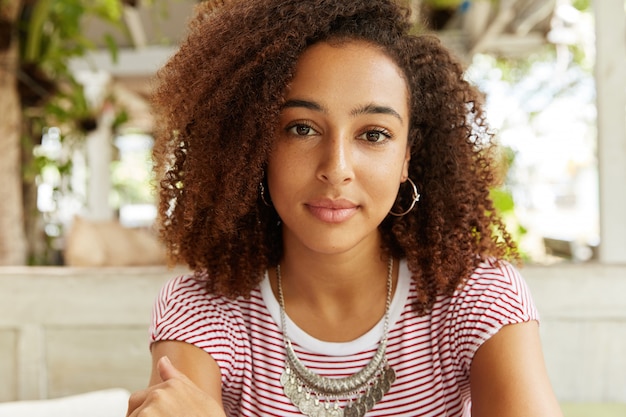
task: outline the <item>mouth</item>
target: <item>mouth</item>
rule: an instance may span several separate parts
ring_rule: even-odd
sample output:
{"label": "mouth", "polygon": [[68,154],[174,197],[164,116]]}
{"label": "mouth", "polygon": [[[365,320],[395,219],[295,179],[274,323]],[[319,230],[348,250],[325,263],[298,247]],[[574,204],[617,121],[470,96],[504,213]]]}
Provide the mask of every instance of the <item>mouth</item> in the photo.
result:
{"label": "mouth", "polygon": [[325,199],[312,201],[305,204],[305,206],[314,217],[323,222],[335,224],[344,222],[350,219],[359,209],[359,205],[344,199],[335,200]]}

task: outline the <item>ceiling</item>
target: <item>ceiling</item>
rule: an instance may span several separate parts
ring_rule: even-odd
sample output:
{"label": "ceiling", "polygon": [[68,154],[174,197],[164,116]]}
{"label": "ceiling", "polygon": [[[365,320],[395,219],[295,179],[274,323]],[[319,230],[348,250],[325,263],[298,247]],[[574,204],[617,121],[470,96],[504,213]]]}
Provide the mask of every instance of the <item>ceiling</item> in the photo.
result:
{"label": "ceiling", "polygon": [[[539,46],[545,44],[548,34],[556,26],[567,24],[561,14],[557,13],[557,0],[404,0],[413,10],[414,22],[429,30],[436,31],[441,38],[462,57],[468,57],[475,53],[486,53],[518,56],[528,53]],[[184,37],[187,24],[197,0],[153,0],[141,2],[136,6],[124,5],[123,22],[118,28],[93,18],[84,22],[85,31],[88,37],[99,44],[105,34],[111,34],[120,48],[141,48],[149,46],[174,46]]]}

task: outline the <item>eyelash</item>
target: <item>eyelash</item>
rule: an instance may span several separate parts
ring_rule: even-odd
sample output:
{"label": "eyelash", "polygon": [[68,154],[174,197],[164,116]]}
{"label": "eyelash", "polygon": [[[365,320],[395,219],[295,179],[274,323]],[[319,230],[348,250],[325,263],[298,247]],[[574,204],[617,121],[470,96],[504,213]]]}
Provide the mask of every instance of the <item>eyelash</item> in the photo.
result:
{"label": "eyelash", "polygon": [[[383,136],[382,140],[372,141],[367,140],[367,138],[362,138],[367,142],[373,144],[377,144],[382,142],[386,139],[393,139],[393,134],[386,129],[382,128],[373,127],[369,128],[362,133],[357,136],[358,137],[374,133],[379,134]],[[306,121],[296,121],[286,126],[285,131],[290,134],[297,137],[311,136],[307,134],[305,135],[299,134],[293,130],[304,127],[311,130],[317,133],[316,128],[310,123]]]}
{"label": "eyelash", "polygon": [[[385,139],[392,139],[393,135],[387,129],[381,128],[370,128],[360,135],[359,136],[367,135],[373,133],[379,134],[383,136],[384,137],[383,142],[384,140]],[[365,138],[366,141],[375,144],[380,143],[383,141],[370,141]]]}
{"label": "eyelash", "polygon": [[294,131],[292,130],[299,128],[304,127],[312,130],[316,132],[318,132],[317,131],[313,125],[305,121],[298,121],[292,123],[287,126],[286,125],[285,131],[290,134],[299,137],[308,136],[310,135],[302,135],[298,134]]}

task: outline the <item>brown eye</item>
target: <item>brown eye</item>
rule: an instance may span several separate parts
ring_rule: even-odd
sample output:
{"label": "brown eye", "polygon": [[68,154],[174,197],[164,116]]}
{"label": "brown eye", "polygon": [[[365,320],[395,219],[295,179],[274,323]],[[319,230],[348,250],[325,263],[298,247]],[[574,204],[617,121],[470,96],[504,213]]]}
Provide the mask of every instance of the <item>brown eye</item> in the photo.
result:
{"label": "brown eye", "polygon": [[360,137],[368,142],[375,143],[379,143],[391,138],[393,136],[385,130],[369,130],[362,134]]}
{"label": "brown eye", "polygon": [[304,136],[310,134],[311,129],[309,126],[303,125],[299,125],[295,127],[296,132],[298,135],[302,135]]}
{"label": "brown eye", "polygon": [[311,136],[317,134],[317,131],[312,127],[307,124],[303,123],[297,123],[287,127],[286,130],[289,134],[296,136]]}

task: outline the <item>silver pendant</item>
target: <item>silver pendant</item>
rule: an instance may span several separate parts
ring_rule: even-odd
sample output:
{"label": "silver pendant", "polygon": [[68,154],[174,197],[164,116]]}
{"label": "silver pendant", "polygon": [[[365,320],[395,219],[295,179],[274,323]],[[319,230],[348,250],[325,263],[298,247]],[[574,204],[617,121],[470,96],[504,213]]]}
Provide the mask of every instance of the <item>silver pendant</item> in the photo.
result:
{"label": "silver pendant", "polygon": [[343,411],[336,402],[331,403],[328,399],[322,402],[314,392],[312,392],[305,387],[297,376],[293,373],[289,367],[286,367],[281,376],[280,381],[285,394],[298,409],[305,415],[309,417],[343,417]]}
{"label": "silver pendant", "polygon": [[[358,372],[350,376],[341,378],[330,378],[319,375],[307,368],[298,358],[287,335],[286,328],[286,314],[281,282],[280,263],[276,268],[276,272],[278,284],[278,294],[281,317],[281,325],[287,358],[284,371],[281,375],[280,380],[284,393],[299,410],[308,417],[362,417],[378,403],[389,390],[396,378],[395,372],[388,364],[386,358],[386,351],[389,315],[389,310],[391,302],[393,259],[391,256],[388,262],[386,307],[385,308],[383,336],[376,352],[368,364]],[[348,402],[343,409],[339,404],[339,400]]]}
{"label": "silver pendant", "polygon": [[374,381],[371,386],[369,386],[364,394],[358,397],[354,401],[349,403],[344,409],[344,417],[362,417],[375,406],[376,403],[382,399],[384,395],[388,392],[396,377],[395,371],[391,367],[386,366],[377,377]]}
{"label": "silver pendant", "polygon": [[300,378],[287,366],[280,377],[280,381],[285,394],[300,411],[305,415],[309,417],[362,417],[378,403],[389,390],[396,378],[395,372],[390,366],[386,365],[373,380],[363,393],[359,394],[342,409],[339,405],[336,399],[325,398],[322,402],[319,397],[324,394],[318,393],[306,386]]}

